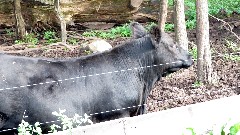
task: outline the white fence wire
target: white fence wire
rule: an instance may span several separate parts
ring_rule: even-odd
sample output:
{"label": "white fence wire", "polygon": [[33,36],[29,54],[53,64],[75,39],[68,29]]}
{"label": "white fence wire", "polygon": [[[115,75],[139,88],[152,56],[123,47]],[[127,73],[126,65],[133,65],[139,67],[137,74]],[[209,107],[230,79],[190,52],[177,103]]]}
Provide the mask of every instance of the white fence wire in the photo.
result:
{"label": "white fence wire", "polygon": [[[63,79],[60,79],[56,81],[51,81],[43,82],[32,84],[23,85],[19,86],[16,86],[4,88],[0,88],[0,91],[7,90],[12,90],[16,89],[29,87],[34,86],[48,84],[52,83],[56,83],[61,82],[74,80],[82,78],[97,76],[103,75],[116,73],[120,72],[124,72],[136,70],[140,69],[156,67],[161,66],[172,64],[179,63],[183,62],[181,61],[176,61],[174,62],[165,63],[156,65],[150,65],[142,67],[135,67],[124,69],[117,70],[113,71],[98,73],[94,74],[84,75],[81,76],[81,75],[74,77],[67,78]],[[238,53],[223,54],[219,54],[214,56],[212,56],[212,58],[216,57],[231,56],[240,55],[240,52],[236,52]],[[192,59],[195,61],[198,59]],[[187,61],[186,59],[185,61]]]}
{"label": "white fence wire", "polygon": [[[56,83],[60,82],[69,81],[82,78],[97,76],[102,75],[111,74],[121,72],[126,72],[141,69],[145,68],[149,68],[166,65],[177,63],[183,61],[177,61],[173,62],[156,65],[151,65],[143,67],[135,67],[131,68],[112,71],[101,73],[93,74],[82,76],[73,77],[64,79],[56,80],[58,81],[43,82],[35,84],[31,84],[18,86],[5,88],[1,88],[0,91],[7,90],[12,90],[16,89],[29,87],[31,86],[42,85],[52,83]],[[131,106],[126,107],[122,108],[117,108],[112,110],[108,110],[101,112],[97,112],[89,114],[87,115],[91,116],[95,115],[102,114],[119,111],[134,108],[144,106],[149,106],[161,103],[166,102],[177,100],[185,100],[190,98],[194,98],[196,95],[191,95],[189,96],[185,96],[174,98],[163,100],[158,101],[151,103],[142,104]],[[234,53],[224,54],[220,54],[213,56],[212,57],[212,58],[217,57],[233,56],[237,56],[240,55],[240,52],[236,52]],[[240,88],[240,86],[235,86],[237,87],[233,87],[222,89],[215,91],[216,92],[221,92],[229,90],[238,89]],[[41,125],[46,124],[58,122],[61,120],[54,120],[56,121],[52,121],[42,122],[40,123]],[[14,130],[17,130],[17,128],[13,128],[9,129],[5,129],[0,131],[0,133],[3,132]],[[211,96],[209,92],[209,91],[201,94],[199,94],[197,96],[199,96],[201,96],[207,94],[210,96]],[[24,112],[23,118],[24,118],[28,116],[25,116],[26,109]],[[198,59],[192,59],[196,61]]]}

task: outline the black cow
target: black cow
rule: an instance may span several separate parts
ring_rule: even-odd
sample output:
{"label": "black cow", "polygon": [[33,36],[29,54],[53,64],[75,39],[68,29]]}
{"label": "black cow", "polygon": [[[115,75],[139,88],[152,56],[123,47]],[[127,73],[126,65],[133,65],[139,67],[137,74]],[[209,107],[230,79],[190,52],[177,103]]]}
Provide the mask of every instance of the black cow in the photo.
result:
{"label": "black cow", "polygon": [[[190,55],[178,45],[175,44],[170,36],[162,32],[154,25],[148,34],[141,24],[134,22],[131,25],[133,35],[133,39],[127,42],[122,45],[105,52],[82,57],[63,60],[33,58],[14,56],[4,54],[0,54],[0,130],[12,128],[16,128],[23,118],[23,113],[28,116],[27,121],[31,123],[52,121],[58,119],[51,113],[60,109],[67,109],[66,114],[71,117],[76,113],[81,115],[85,113],[89,114],[102,112],[134,106],[141,104],[145,104],[147,97],[151,90],[155,82],[163,76],[176,71],[182,68],[188,68],[193,62]],[[134,108],[121,110],[92,116],[93,121],[98,122],[122,117],[138,115],[145,112],[144,106],[140,106]]]}

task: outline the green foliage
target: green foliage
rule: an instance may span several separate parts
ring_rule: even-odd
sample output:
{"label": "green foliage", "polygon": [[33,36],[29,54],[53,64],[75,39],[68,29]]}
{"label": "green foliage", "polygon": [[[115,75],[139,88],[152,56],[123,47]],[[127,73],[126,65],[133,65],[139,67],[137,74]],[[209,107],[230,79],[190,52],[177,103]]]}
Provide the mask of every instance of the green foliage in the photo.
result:
{"label": "green foliage", "polygon": [[36,45],[38,43],[38,39],[37,36],[36,36],[32,33],[31,33],[27,35],[24,40],[25,40],[26,43],[33,43],[31,44]]}
{"label": "green foliage", "polygon": [[173,6],[174,5],[174,1],[172,0],[168,0],[168,6]]}
{"label": "green foliage", "polygon": [[21,44],[25,42],[21,40],[15,40],[15,44]]}
{"label": "green foliage", "polygon": [[85,31],[82,35],[86,37],[97,37],[105,39],[113,39],[119,37],[130,37],[131,33],[130,29],[129,24],[124,24],[124,25],[116,27],[106,31],[94,30],[86,32]]}
{"label": "green foliage", "polygon": [[131,31],[129,25],[130,24],[123,24],[125,25],[114,28],[111,29],[110,32],[111,33],[115,35],[120,35],[122,37],[130,37],[131,33]]}
{"label": "green foliage", "polygon": [[226,46],[231,49],[233,49],[231,50],[235,52],[240,51],[240,46],[236,45],[238,44],[234,42],[229,40],[225,39],[226,43]]}
{"label": "green foliage", "polygon": [[236,55],[231,55],[225,54],[224,57],[226,60],[236,61],[240,61],[240,56]]}
{"label": "green foliage", "polygon": [[[83,36],[88,37],[97,37],[107,39],[113,39],[119,37],[129,37],[131,34],[131,32],[129,28],[129,24],[125,24],[122,26],[116,27],[111,29],[107,31],[100,31],[96,30],[85,32],[84,31]],[[220,10],[222,10],[226,11],[227,14],[230,14],[235,11],[236,12],[240,13],[240,0],[208,0],[209,8],[209,14],[213,15],[217,15],[218,14]],[[184,2],[186,7],[185,10],[185,15],[187,19],[186,22],[186,28],[189,29],[194,29],[196,26],[196,11],[195,0],[185,0]],[[174,31],[174,24],[168,23],[166,23],[165,26],[165,31]],[[155,25],[155,23],[149,23],[151,24],[147,24],[146,29],[149,30],[152,25]],[[171,8],[173,5],[173,0],[168,0],[168,4]]]}
{"label": "green foliage", "polygon": [[[165,26],[165,31],[174,31],[174,24],[170,23],[166,23]],[[148,32],[152,26],[159,25],[153,22],[149,22],[151,23],[147,23],[147,25],[145,27]]]}
{"label": "green foliage", "polygon": [[[57,112],[53,112],[52,114],[58,117],[58,118],[61,122],[63,131],[64,130],[69,130],[71,132],[72,129],[76,127],[82,126],[84,124],[92,124],[92,121],[90,120],[88,115],[86,114],[85,113],[83,117],[78,115],[79,114],[74,114],[76,115],[72,118],[68,118],[66,115],[62,114],[67,110],[63,110],[59,109],[59,113]],[[56,125],[52,126],[51,127],[51,131],[55,131],[57,130],[55,129],[60,127]]]}
{"label": "green foliage", "polygon": [[232,14],[232,12],[235,12],[233,11],[240,13],[240,1],[238,0],[209,0],[208,5],[209,3],[209,13],[213,15],[217,15],[218,14],[220,10],[224,10],[227,14],[228,15]]}
{"label": "green foliage", "polygon": [[53,31],[45,31],[43,36],[43,40],[44,38],[47,42],[49,44],[57,42],[57,40],[56,33]]}
{"label": "green foliage", "polygon": [[[224,10],[227,14],[228,16],[234,12],[234,11],[240,13],[240,0],[208,0],[209,14],[216,16],[218,16],[218,13],[222,10]],[[196,26],[196,11],[195,0],[185,0],[185,7],[186,5],[185,11],[185,15],[187,19],[186,22],[187,29],[194,29]],[[172,7],[173,5],[173,0],[168,0],[168,5]]]}
{"label": "green foliage", "polygon": [[165,26],[165,31],[174,31],[174,24],[170,23],[166,23]]}
{"label": "green foliage", "polygon": [[15,40],[15,43],[18,44],[25,43],[29,43],[33,45],[36,45],[39,41],[37,37],[37,36],[32,33],[29,34],[28,34],[21,40]]}
{"label": "green foliage", "polygon": [[[213,15],[217,15],[218,14],[220,10],[224,10],[228,15],[235,11],[236,12],[240,13],[240,1],[238,0],[208,0],[209,14]],[[196,18],[196,11],[195,0],[185,0],[185,4],[188,8],[189,9],[185,11],[185,13],[186,17],[190,20],[192,20]]]}
{"label": "green foliage", "polygon": [[186,0],[184,1],[187,8],[187,10],[185,10],[185,15],[188,20],[192,20],[196,19],[196,11],[195,0]]}
{"label": "green foliage", "polygon": [[[240,48],[238,44],[232,41],[225,39],[226,43],[225,45],[230,49],[231,49],[232,52],[236,52],[240,51]],[[233,55],[225,54],[224,57],[226,60],[239,61],[240,61],[240,56],[236,55]]]}
{"label": "green foliage", "polygon": [[198,87],[203,86],[203,83],[199,81],[195,81],[193,85],[191,86],[196,87]]}
{"label": "green foliage", "polygon": [[[185,133],[189,135],[189,133],[192,135],[196,135],[196,134],[193,128],[187,128],[185,129],[189,132]],[[183,135],[185,135],[184,132]]]}
{"label": "green foliage", "polygon": [[73,45],[76,45],[79,41],[79,40],[75,38],[72,38],[68,39],[68,42]]}
{"label": "green foliage", "polygon": [[232,123],[231,121],[223,125],[220,132],[221,132],[221,135],[237,135],[237,134],[240,130],[240,122],[236,123]]}
{"label": "green foliage", "polygon": [[9,29],[6,28],[5,30],[8,36],[12,37],[15,33],[14,34],[13,30]]}
{"label": "green foliage", "polygon": [[92,52],[88,50],[84,50],[84,53],[88,55],[92,53]]}
{"label": "green foliage", "polygon": [[151,28],[153,26],[158,25],[154,22],[148,22],[145,27],[148,32]]}
{"label": "green foliage", "polygon": [[88,37],[96,37],[97,35],[97,31],[91,30],[92,31],[87,31],[82,34],[83,36]]}
{"label": "green foliage", "polygon": [[[58,117],[59,120],[61,121],[62,127],[58,125],[54,124],[50,126],[50,132],[52,133],[56,133],[58,128],[59,129],[62,128],[62,130],[69,130],[71,132],[72,129],[83,125],[88,125],[94,123],[88,118],[91,117],[86,114],[83,115],[85,116],[80,116],[77,114],[72,118],[68,118],[67,116],[63,114],[66,110],[63,110],[59,109],[59,113],[57,112],[53,112],[52,114]],[[37,121],[34,125],[30,125],[29,123],[22,120],[21,124],[19,124],[18,131],[18,135],[41,135],[42,133],[42,132],[39,121],[38,123]]]}
{"label": "green foliage", "polygon": [[194,20],[187,20],[186,23],[186,28],[192,30],[190,29],[194,29],[196,26],[196,19],[192,19]]}
{"label": "green foliage", "polygon": [[[240,122],[237,122],[236,124],[236,119],[233,120],[231,120],[224,124],[225,125],[220,125],[220,127],[218,128],[219,125],[214,125],[215,128],[213,128],[214,130],[207,131],[209,132],[205,134],[210,135],[236,135],[240,133]],[[186,133],[188,133],[188,135],[196,135],[196,133],[195,133],[193,128],[187,128],[187,130],[191,131]],[[185,135],[184,133],[183,135]]]}
{"label": "green foliage", "polygon": [[41,135],[42,130],[41,129],[40,124],[41,123],[37,122],[33,125],[30,125],[27,121],[26,123],[23,119],[20,125],[19,123],[18,131],[18,135],[30,135],[34,134]]}
{"label": "green foliage", "polygon": [[234,125],[230,127],[230,135],[236,135],[240,130],[240,123],[238,123],[234,124]]}
{"label": "green foliage", "polygon": [[50,126],[50,133],[56,133],[58,131],[56,130],[62,128],[58,125],[54,124]]}
{"label": "green foliage", "polygon": [[189,51],[193,58],[196,59],[197,59],[197,47],[195,46],[193,47],[189,50]]}

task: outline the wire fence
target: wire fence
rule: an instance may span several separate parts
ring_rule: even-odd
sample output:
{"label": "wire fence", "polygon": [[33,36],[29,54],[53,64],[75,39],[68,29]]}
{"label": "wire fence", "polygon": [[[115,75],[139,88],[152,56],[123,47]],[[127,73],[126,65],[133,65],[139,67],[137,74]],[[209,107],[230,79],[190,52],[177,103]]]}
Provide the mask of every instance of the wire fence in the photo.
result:
{"label": "wire fence", "polygon": [[[40,82],[41,83],[30,84],[18,86],[9,87],[5,88],[0,88],[0,91],[7,90],[12,90],[22,88],[30,87],[34,86],[47,84],[54,83],[62,82],[67,81],[75,80],[77,79],[90,77],[104,75],[108,74],[112,74],[116,73],[123,72],[131,71],[140,69],[156,67],[161,66],[173,64],[177,63],[181,63],[183,61],[174,61],[176,62],[161,63],[163,64],[153,65],[143,66],[139,67],[135,67],[124,69],[117,70],[113,71],[104,72],[100,73],[78,76],[67,78],[65,78],[54,81]],[[212,58],[217,57],[229,56],[240,55],[240,52],[236,52],[238,53],[223,54],[219,54],[214,56],[212,56]],[[198,59],[191,59],[195,61]],[[90,69],[92,68],[90,67],[89,67]],[[187,61],[186,59],[185,61]]]}
{"label": "wire fence", "polygon": [[[131,106],[126,107],[122,108],[117,108],[112,110],[102,111],[104,112],[99,112],[88,114],[89,116],[93,116],[95,115],[109,113],[123,110],[130,109],[143,106],[149,106],[159,104],[166,102],[167,102],[175,100],[186,100],[190,98],[194,98],[196,95],[192,95],[188,96],[185,96],[174,98],[163,100],[158,101],[151,103],[142,104]],[[226,91],[230,89],[235,89],[240,88],[240,86],[236,87],[227,88],[215,91],[216,92],[221,92]],[[61,120],[57,120],[53,121],[41,122],[40,125],[46,124],[59,122]],[[5,129],[1,131],[0,130],[0,134],[2,132],[8,131],[15,130],[18,128],[13,128],[11,129]],[[199,94],[198,95],[199,96],[205,95],[206,94],[210,95],[210,93],[206,92],[205,93]]]}
{"label": "wire fence", "polygon": [[[174,61],[176,62],[163,63],[165,64],[152,65],[141,67],[136,67],[118,70],[100,73],[93,74],[81,76],[74,77],[63,79],[62,79],[55,81],[44,82],[33,84],[24,85],[12,87],[5,88],[1,88],[0,91],[7,90],[12,90],[16,89],[29,87],[38,85],[42,85],[52,83],[56,83],[60,82],[69,81],[82,78],[97,76],[103,75],[116,73],[121,72],[127,72],[140,69],[149,68],[160,66],[168,65],[170,64],[174,64],[183,61]],[[189,96],[185,96],[173,98],[169,99],[161,100],[151,103],[142,104],[131,106],[126,107],[122,108],[118,108],[101,112],[97,112],[89,114],[87,115],[91,116],[113,112],[129,109],[144,106],[149,106],[171,101],[178,100],[185,100],[191,98],[196,97],[196,95],[191,95]],[[240,55],[240,52],[236,52],[234,53],[224,54],[220,54],[213,56],[212,57],[212,58],[217,57],[232,56],[236,56]],[[232,87],[215,91],[216,92],[222,92],[228,90],[239,89],[240,87],[240,86],[235,86],[237,87]],[[57,120],[53,121],[41,122],[40,125],[46,124],[59,122],[61,120]],[[0,131],[0,133],[3,132],[14,130],[17,130],[17,128],[13,128],[9,129],[5,129]],[[197,96],[205,95],[206,94],[210,95],[209,91],[201,94],[198,94]],[[23,116],[23,118],[26,118],[28,116],[25,116],[26,111],[25,109]],[[192,59],[195,61],[198,59]]]}

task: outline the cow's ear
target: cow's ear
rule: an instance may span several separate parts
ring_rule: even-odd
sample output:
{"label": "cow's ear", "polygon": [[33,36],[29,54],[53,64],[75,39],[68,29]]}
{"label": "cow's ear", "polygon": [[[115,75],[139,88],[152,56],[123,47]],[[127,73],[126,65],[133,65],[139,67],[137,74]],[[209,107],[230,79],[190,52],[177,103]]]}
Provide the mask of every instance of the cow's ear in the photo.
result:
{"label": "cow's ear", "polygon": [[159,43],[161,39],[161,30],[157,27],[159,26],[152,26],[152,28],[150,30],[150,35],[152,39],[155,43],[159,44]]}
{"label": "cow's ear", "polygon": [[147,36],[147,33],[145,29],[142,25],[137,22],[132,22],[130,25],[130,26],[132,33],[132,37],[135,39],[141,38],[145,36],[146,34]]}

